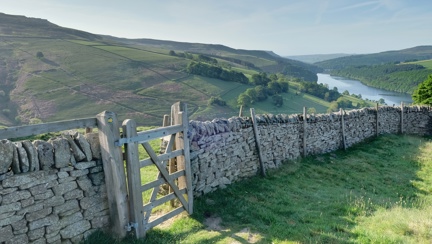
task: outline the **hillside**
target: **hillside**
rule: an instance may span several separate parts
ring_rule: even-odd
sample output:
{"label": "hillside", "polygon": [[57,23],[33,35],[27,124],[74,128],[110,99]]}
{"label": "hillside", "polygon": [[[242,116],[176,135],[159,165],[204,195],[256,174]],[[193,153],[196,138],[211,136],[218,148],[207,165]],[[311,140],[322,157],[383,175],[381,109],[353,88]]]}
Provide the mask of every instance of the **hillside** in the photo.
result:
{"label": "hillside", "polygon": [[[60,27],[45,20],[0,14],[0,124],[5,126],[87,117],[92,117],[104,110],[110,110],[119,114],[120,119],[133,118],[140,124],[153,125],[160,125],[164,114],[168,113],[172,103],[181,100],[189,104],[189,111],[192,119],[212,119],[216,117],[230,117],[239,113],[236,104],[237,96],[252,86],[233,82],[229,82],[185,73],[185,67],[200,54],[204,54],[216,60],[219,65],[227,69],[244,73],[247,77],[260,72],[284,73],[288,78],[302,78],[312,81],[316,80],[316,66],[282,58],[268,51],[259,51],[237,50],[221,45],[194,44],[144,39],[134,40],[95,35],[87,32]],[[284,98],[286,108],[300,112],[303,104],[316,108],[318,112],[326,112],[326,103],[309,97],[296,98],[295,106],[288,101],[293,98],[288,94]],[[208,106],[208,100],[214,96],[219,96],[227,102],[228,106]],[[173,50],[177,52],[190,52],[189,58],[170,55]],[[265,112],[273,109],[272,105],[262,105]]]}
{"label": "hillside", "polygon": [[287,58],[299,61],[306,63],[310,63],[311,64],[327,60],[334,59],[342,57],[350,56],[351,54],[338,53],[336,54],[320,54],[304,55],[286,56],[286,58]]}
{"label": "hillside", "polygon": [[411,61],[418,60],[423,60],[432,59],[432,46],[420,46],[401,50],[389,51],[371,54],[354,55],[332,59],[314,63],[316,65],[324,69],[342,69],[350,66],[371,65],[375,65],[391,63],[398,63]]}
{"label": "hillside", "polygon": [[[432,59],[432,46],[420,46],[396,51],[391,51],[372,54],[347,56],[315,63],[332,75],[344,77],[359,80],[366,85],[383,89],[411,94],[418,84],[425,80],[432,71],[432,67],[428,66],[426,60]],[[424,61],[417,64],[416,61]]]}

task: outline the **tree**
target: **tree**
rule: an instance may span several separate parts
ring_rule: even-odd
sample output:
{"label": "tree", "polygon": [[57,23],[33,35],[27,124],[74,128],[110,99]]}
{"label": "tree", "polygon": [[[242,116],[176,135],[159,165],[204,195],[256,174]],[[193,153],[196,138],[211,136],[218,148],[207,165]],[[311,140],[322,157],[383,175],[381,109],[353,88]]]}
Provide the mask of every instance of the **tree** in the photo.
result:
{"label": "tree", "polygon": [[245,93],[241,93],[238,98],[237,101],[238,105],[247,106],[249,106],[251,103],[251,98],[247,95]]}
{"label": "tree", "polygon": [[313,107],[311,107],[307,109],[307,113],[310,114],[316,114],[317,112],[315,108]]}
{"label": "tree", "polygon": [[429,75],[427,79],[418,85],[418,86],[414,91],[412,97],[413,101],[417,104],[421,104],[432,105],[432,75]]}
{"label": "tree", "polygon": [[274,95],[273,97],[272,95],[272,103],[277,107],[281,107],[283,104],[283,100],[282,96],[278,95]]}
{"label": "tree", "polygon": [[37,51],[36,57],[40,59],[44,57],[44,54],[43,53],[39,51],[38,53]]}
{"label": "tree", "polygon": [[245,91],[245,95],[249,96],[250,98],[250,103],[253,103],[258,100],[257,95],[257,93],[255,89],[253,88],[249,88]]}
{"label": "tree", "polygon": [[170,50],[169,53],[170,56],[177,56],[175,52],[176,51]]}

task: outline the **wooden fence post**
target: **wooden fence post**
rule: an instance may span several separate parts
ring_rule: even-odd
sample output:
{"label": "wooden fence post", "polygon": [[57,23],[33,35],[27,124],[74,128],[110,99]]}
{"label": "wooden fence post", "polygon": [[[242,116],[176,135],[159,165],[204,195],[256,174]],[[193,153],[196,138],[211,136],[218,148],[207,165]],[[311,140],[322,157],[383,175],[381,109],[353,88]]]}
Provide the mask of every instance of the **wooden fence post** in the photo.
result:
{"label": "wooden fence post", "polygon": [[380,104],[376,103],[376,137],[380,136],[379,135],[379,105]]}
{"label": "wooden fence post", "polygon": [[342,132],[342,136],[343,148],[345,151],[347,147],[346,144],[346,140],[345,129],[344,112],[342,108],[340,108],[341,122]]}
{"label": "wooden fence post", "polygon": [[243,105],[241,105],[240,108],[239,113],[239,117],[242,117],[243,113]]}
{"label": "wooden fence post", "polygon": [[[185,104],[181,102],[176,102],[178,103],[173,104],[171,108],[171,125],[176,125],[180,124],[180,112],[185,110],[186,105]],[[176,165],[176,170],[173,172],[183,170],[185,169],[185,164],[183,158],[183,156],[180,156],[175,158],[176,162],[174,163],[174,160],[170,160],[170,169]],[[187,187],[186,180],[187,179],[183,176],[182,176],[178,178],[178,184],[179,189],[183,189]],[[174,145],[174,150],[178,149],[180,145],[178,145],[182,142],[180,142],[179,134],[177,133]]]}
{"label": "wooden fence post", "polygon": [[125,172],[121,147],[115,146],[115,142],[120,139],[119,125],[116,114],[112,112],[104,111],[96,116],[98,124],[99,135],[106,185],[109,207],[111,227],[111,231],[120,238],[126,237],[126,231],[125,226],[127,226],[129,222],[129,218]]}
{"label": "wooden fence post", "polygon": [[306,157],[307,152],[306,148],[307,144],[307,138],[306,140],[307,135],[306,131],[307,127],[307,116],[306,107],[304,107],[303,110],[303,157]]}
{"label": "wooden fence post", "polygon": [[405,103],[401,102],[401,110],[400,125],[400,133],[403,134],[404,132],[404,125],[403,127],[404,119],[404,115],[403,117],[404,111],[404,104]]}
{"label": "wooden fence post", "polygon": [[262,176],[266,176],[266,172],[263,159],[261,146],[260,142],[260,138],[258,129],[255,115],[255,111],[254,108],[251,108],[250,110],[253,126],[254,133],[255,137],[256,145],[258,152],[260,167]]}
{"label": "wooden fence post", "polygon": [[193,214],[193,199],[192,178],[192,174],[190,158],[190,144],[188,134],[189,127],[189,123],[187,111],[187,106],[185,103],[184,110],[185,111],[180,112],[179,115],[179,123],[182,124],[183,128],[183,132],[182,136],[179,136],[179,140],[180,139],[178,144],[179,148],[183,148],[184,150],[184,156],[182,157],[183,163],[185,167],[186,181],[187,189],[188,203],[187,210],[190,215]]}
{"label": "wooden fence post", "polygon": [[[143,223],[144,216],[142,212],[137,210],[142,208],[143,204],[142,193],[140,188],[141,184],[140,166],[139,162],[138,145],[135,143],[126,143],[125,146],[125,152],[126,166],[128,175],[127,180],[128,185],[129,197],[130,223],[131,222],[139,224],[135,228],[135,235],[140,238],[145,236],[145,229]],[[122,126],[124,135],[124,137],[129,138],[137,136],[136,124],[134,120],[128,119],[123,122]]]}

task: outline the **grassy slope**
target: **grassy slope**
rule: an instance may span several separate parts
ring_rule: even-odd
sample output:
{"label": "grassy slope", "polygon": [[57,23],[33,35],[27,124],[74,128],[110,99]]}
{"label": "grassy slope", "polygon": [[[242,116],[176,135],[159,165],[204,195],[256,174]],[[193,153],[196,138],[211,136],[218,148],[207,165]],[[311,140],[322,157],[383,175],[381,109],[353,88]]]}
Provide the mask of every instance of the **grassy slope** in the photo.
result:
{"label": "grassy slope", "polygon": [[[168,55],[169,50],[209,53],[253,62],[257,67],[276,69],[280,66],[281,58],[264,51],[237,50],[221,45],[213,45],[150,40],[132,40],[112,38],[60,27],[45,20],[0,14],[0,86],[8,94],[0,99],[0,125],[13,125],[16,121],[17,115],[25,124],[32,118],[38,118],[45,122],[94,116],[104,110],[110,110],[119,114],[120,119],[133,118],[140,124],[153,125],[160,125],[163,115],[168,113],[172,103],[181,100],[189,104],[190,119],[212,119],[220,116],[229,117],[237,114],[236,97],[250,87],[244,85],[189,75],[182,71],[191,60]],[[292,99],[287,95],[285,99],[287,106],[280,112],[289,113],[295,110],[301,111],[301,107],[292,104],[316,105],[318,111],[325,111],[326,104],[309,97],[296,97]],[[218,61],[250,76],[259,71],[249,69],[244,66],[218,58]],[[207,101],[212,96],[220,96],[227,100],[229,107],[208,106]],[[314,69],[312,65],[305,64],[292,60],[283,60],[289,64],[306,69]],[[274,109],[268,101],[256,106],[263,112],[272,112]],[[43,58],[36,58],[38,51],[44,54]]]}
{"label": "grassy slope", "polygon": [[[192,112],[198,112],[190,118],[212,119],[219,116],[230,117],[237,114],[236,99],[239,93],[244,92],[249,86],[197,76],[192,76],[178,71],[187,64],[189,60],[168,56],[168,50],[148,47],[130,47],[93,41],[73,40],[57,40],[33,38],[20,39],[16,38],[8,45],[15,50],[14,57],[23,61],[17,77],[27,81],[18,86],[18,92],[13,93],[12,98],[16,101],[26,102],[34,105],[23,105],[23,117],[37,117],[45,121],[50,121],[92,116],[104,110],[112,110],[120,114],[120,118],[132,117],[141,124],[156,125],[161,123],[162,115],[169,113],[170,105],[179,100],[187,101]],[[303,104],[307,105],[317,103],[315,98],[285,96],[287,106],[283,109],[276,110],[286,113],[301,111],[301,107],[292,104]],[[224,108],[207,106],[207,100],[212,96],[221,96],[227,100],[230,106]],[[269,101],[262,104],[256,104],[260,112],[275,112]],[[324,112],[326,103],[318,102],[317,109]],[[39,59],[34,56],[37,51],[41,51],[45,54],[43,59]],[[248,75],[258,72],[239,67],[238,70],[243,70]],[[37,110],[42,105],[48,105],[49,112]]]}
{"label": "grassy slope", "polygon": [[[267,178],[256,177],[231,185],[226,189],[195,199],[194,215],[177,219],[172,225],[150,231],[145,242],[127,239],[121,243],[232,243],[236,241],[242,243],[254,242],[261,243],[428,243],[432,238],[430,231],[432,212],[432,187],[432,141],[422,137],[388,135],[380,137],[376,140],[360,144],[350,149],[320,156],[311,156],[297,162],[288,162],[276,171],[271,171]],[[95,233],[87,243],[98,241],[115,241],[100,233]],[[211,219],[213,224],[209,226]]]}
{"label": "grassy slope", "polygon": [[432,71],[432,59],[430,60],[425,60],[413,62],[407,62],[410,64],[418,64],[423,66],[428,69],[431,69]]}

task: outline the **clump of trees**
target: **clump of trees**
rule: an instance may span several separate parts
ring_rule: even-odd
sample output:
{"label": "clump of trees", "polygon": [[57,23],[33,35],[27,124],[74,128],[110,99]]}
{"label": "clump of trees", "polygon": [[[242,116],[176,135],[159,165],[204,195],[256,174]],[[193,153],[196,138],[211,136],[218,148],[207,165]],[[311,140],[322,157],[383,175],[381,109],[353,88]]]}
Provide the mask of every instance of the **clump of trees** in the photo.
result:
{"label": "clump of trees", "polygon": [[318,84],[313,82],[301,82],[300,85],[300,91],[306,93],[310,94],[330,102],[332,101],[336,101],[341,95],[338,91],[336,87],[335,87],[331,90],[326,86],[322,84]]}
{"label": "clump of trees", "polygon": [[248,84],[249,80],[243,73],[231,70],[227,70],[222,68],[218,66],[208,64],[200,62],[190,62],[186,68],[186,72],[211,78],[222,79],[220,80],[239,82],[239,83]]}
{"label": "clump of trees", "polygon": [[278,78],[277,75],[273,74],[269,76],[265,73],[260,73],[258,74],[254,74],[251,79],[252,84],[257,85],[253,88],[248,88],[245,92],[240,94],[237,100],[238,105],[248,106],[257,102],[264,101],[270,96],[272,96],[272,102],[275,106],[279,107],[283,105],[283,99],[280,93],[287,93],[289,90],[289,84],[288,82]]}
{"label": "clump of trees", "polygon": [[417,104],[419,104],[432,105],[432,74],[430,74],[427,79],[420,83],[414,91],[412,97],[413,101]]}
{"label": "clump of trees", "polygon": [[36,57],[40,59],[44,57],[44,54],[40,51],[39,50],[36,54]]}
{"label": "clump of trees", "polygon": [[226,106],[226,101],[225,101],[221,98],[218,96],[216,97],[212,96],[208,101],[208,105],[213,105]]}

